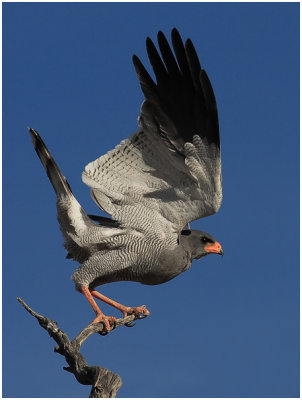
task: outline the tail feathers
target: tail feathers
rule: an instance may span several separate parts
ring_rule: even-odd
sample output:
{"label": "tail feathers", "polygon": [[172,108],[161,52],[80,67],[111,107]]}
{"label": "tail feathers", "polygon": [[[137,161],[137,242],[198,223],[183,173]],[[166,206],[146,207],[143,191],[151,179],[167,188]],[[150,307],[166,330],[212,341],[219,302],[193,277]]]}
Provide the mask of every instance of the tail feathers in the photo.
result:
{"label": "tail feathers", "polygon": [[63,198],[61,197],[71,196],[72,192],[70,187],[66,179],[62,174],[60,170],[45,144],[39,135],[38,132],[31,128],[29,128],[29,132],[31,136],[32,142],[36,152],[42,163],[50,181],[57,195],[58,199]]}

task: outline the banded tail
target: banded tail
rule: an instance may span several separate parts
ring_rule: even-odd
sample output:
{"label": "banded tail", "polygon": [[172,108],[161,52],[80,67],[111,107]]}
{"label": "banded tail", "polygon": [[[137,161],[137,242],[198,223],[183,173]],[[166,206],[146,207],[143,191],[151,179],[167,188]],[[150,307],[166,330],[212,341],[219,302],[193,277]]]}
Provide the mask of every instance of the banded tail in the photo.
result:
{"label": "banded tail", "polygon": [[29,128],[29,132],[31,136],[34,148],[40,160],[57,195],[57,215],[60,228],[64,238],[64,246],[68,253],[67,258],[72,258],[82,263],[89,257],[89,253],[85,247],[90,230],[95,228],[96,225],[92,222],[73,195],[70,187],[66,179],[61,172],[59,168],[39,134],[33,129]]}
{"label": "banded tail", "polygon": [[29,132],[31,136],[32,142],[36,152],[42,163],[50,181],[57,195],[58,199],[68,196],[72,196],[72,192],[70,187],[66,179],[62,174],[60,170],[48,149],[38,133],[38,132],[31,128],[29,128]]}

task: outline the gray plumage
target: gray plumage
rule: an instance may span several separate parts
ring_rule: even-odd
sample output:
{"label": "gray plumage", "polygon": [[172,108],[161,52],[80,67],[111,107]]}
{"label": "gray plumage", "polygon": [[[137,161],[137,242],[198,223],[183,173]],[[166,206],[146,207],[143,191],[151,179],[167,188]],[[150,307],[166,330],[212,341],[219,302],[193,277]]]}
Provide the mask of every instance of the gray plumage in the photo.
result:
{"label": "gray plumage", "polygon": [[72,276],[77,288],[88,287],[91,292],[98,285],[115,281],[130,280],[152,285],[166,282],[189,268],[194,258],[199,258],[213,252],[222,254],[222,249],[212,236],[204,232],[189,229],[188,224],[192,221],[218,212],[222,199],[220,147],[217,109],[213,91],[206,73],[201,67],[192,43],[189,38],[184,46],[177,29],[172,30],[172,41],[175,57],[164,35],[159,31],[158,38],[161,57],[151,40],[147,38],[147,51],[156,79],[155,83],[137,57],[133,55],[133,61],[145,98],[139,116],[139,130],[106,154],[87,165],[82,175],[83,182],[91,188],[91,196],[100,208],[111,215],[113,219],[87,215],[73,195],[69,185],[37,132],[30,128],[33,143],[57,195],[58,218],[68,256],[81,264]]}

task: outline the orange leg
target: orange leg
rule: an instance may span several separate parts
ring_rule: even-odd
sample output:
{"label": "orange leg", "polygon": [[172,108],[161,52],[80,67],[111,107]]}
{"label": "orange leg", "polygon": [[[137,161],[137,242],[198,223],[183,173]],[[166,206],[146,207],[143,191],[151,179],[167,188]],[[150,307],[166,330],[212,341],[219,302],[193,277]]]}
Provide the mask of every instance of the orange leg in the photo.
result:
{"label": "orange leg", "polygon": [[114,307],[122,312],[124,317],[128,316],[126,315],[134,314],[138,316],[142,314],[147,317],[150,313],[144,306],[138,307],[127,307],[109,298],[94,290],[91,290],[91,295],[100,300]]}
{"label": "orange leg", "polygon": [[89,289],[87,286],[83,286],[81,289],[83,293],[92,307],[96,314],[96,318],[91,322],[93,323],[102,322],[106,325],[105,326],[108,333],[111,329],[110,323],[115,324],[113,323],[117,320],[116,319],[115,317],[108,317],[104,315],[98,306],[93,298]]}

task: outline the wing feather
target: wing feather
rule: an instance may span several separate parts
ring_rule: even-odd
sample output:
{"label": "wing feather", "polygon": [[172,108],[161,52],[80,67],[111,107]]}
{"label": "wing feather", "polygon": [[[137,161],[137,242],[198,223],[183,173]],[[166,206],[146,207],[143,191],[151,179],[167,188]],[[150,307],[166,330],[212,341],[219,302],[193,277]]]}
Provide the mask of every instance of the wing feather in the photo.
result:
{"label": "wing feather", "polygon": [[191,221],[214,213],[219,209],[222,198],[220,148],[218,117],[215,96],[209,79],[206,73],[201,67],[196,51],[190,39],[184,45],[177,29],[172,29],[172,41],[175,57],[162,31],[158,33],[159,53],[150,37],[146,41],[147,52],[156,79],[155,83],[137,56],[133,56],[133,62],[145,99],[141,108],[139,120],[140,130],[123,141],[114,149],[86,166],[82,176],[84,182],[91,187],[91,194],[96,203],[122,225],[148,232],[153,231],[159,232],[178,231]]}

